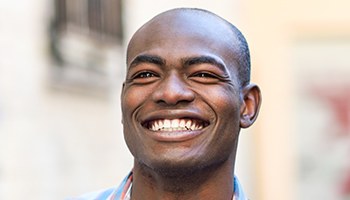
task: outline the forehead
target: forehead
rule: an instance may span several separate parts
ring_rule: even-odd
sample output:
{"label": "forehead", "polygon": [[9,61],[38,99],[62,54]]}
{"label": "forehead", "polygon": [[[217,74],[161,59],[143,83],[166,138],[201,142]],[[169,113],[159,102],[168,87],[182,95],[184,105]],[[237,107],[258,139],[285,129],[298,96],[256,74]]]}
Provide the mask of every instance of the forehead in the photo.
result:
{"label": "forehead", "polygon": [[167,58],[173,56],[182,56],[186,57],[193,56],[197,56],[203,54],[212,54],[219,57],[228,62],[234,61],[239,50],[236,35],[227,22],[217,16],[197,11],[172,11],[157,16],[147,23],[136,32],[128,45],[127,60],[128,65],[130,64],[131,60],[140,54],[162,54]]}

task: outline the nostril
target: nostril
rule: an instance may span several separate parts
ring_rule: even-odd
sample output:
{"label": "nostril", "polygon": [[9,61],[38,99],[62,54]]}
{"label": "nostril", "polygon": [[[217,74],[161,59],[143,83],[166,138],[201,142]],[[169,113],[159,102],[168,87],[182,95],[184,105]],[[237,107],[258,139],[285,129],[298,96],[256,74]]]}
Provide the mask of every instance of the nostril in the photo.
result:
{"label": "nostril", "polygon": [[160,98],[156,98],[155,101],[158,104],[171,105],[175,105],[179,104],[192,102],[194,99],[194,94],[190,94],[178,93],[176,94],[163,94]]}
{"label": "nostril", "polygon": [[195,93],[194,92],[186,82],[180,78],[176,76],[171,76],[161,82],[158,88],[154,91],[153,96],[154,101],[159,104],[175,105],[182,102],[189,102],[193,101],[195,97]]}

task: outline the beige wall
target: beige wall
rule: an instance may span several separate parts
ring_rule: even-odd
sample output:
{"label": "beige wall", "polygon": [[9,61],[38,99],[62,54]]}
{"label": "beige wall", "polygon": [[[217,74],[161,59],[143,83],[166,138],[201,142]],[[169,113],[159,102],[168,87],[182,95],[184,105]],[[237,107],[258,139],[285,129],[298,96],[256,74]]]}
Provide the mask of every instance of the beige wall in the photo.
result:
{"label": "beige wall", "polygon": [[120,79],[117,88],[104,98],[96,97],[72,92],[53,90],[50,84],[50,64],[48,60],[48,45],[47,34],[50,17],[51,0],[13,1],[0,0],[0,143],[0,199],[10,199],[17,200],[21,199],[50,200],[59,199],[119,184],[120,180],[128,173],[132,166],[132,159],[123,141],[119,104]]}
{"label": "beige wall", "polygon": [[255,79],[261,85],[263,94],[263,104],[260,117],[255,129],[258,133],[255,139],[256,148],[258,159],[256,167],[259,199],[280,199],[287,200],[297,199],[297,175],[297,144],[295,121],[298,113],[295,113],[295,87],[296,83],[295,70],[292,61],[293,46],[298,39],[328,37],[340,38],[345,37],[350,38],[350,14],[347,9],[350,5],[349,1],[344,0],[330,1],[319,1],[315,0],[307,1],[266,1],[250,0],[243,3],[244,11],[241,17],[243,27],[246,31],[252,52],[252,61]]}
{"label": "beige wall", "polygon": [[239,11],[240,13],[239,4],[240,2],[237,0],[222,0],[215,2],[208,0],[180,0],[176,1],[168,0],[156,0],[152,1],[132,0],[128,0],[124,2],[125,15],[124,22],[126,30],[126,42],[130,37],[142,24],[150,19],[156,15],[169,9],[179,7],[193,7],[204,8],[212,11],[219,14],[223,17],[227,19],[234,19],[239,17]]}

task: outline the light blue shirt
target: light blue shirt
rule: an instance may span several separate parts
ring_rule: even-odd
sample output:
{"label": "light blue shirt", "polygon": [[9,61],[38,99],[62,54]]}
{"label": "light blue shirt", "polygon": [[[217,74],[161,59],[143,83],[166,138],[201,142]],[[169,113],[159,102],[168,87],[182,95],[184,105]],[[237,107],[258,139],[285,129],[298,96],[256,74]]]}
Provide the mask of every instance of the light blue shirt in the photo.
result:
{"label": "light blue shirt", "polygon": [[[132,183],[132,173],[131,173],[126,177],[125,177],[121,184],[117,187],[115,187],[103,190],[90,193],[81,196],[79,197],[66,199],[69,200],[130,200],[130,195]],[[239,182],[236,176],[235,176],[233,182],[234,180],[234,195],[233,200],[247,200],[247,199]]]}

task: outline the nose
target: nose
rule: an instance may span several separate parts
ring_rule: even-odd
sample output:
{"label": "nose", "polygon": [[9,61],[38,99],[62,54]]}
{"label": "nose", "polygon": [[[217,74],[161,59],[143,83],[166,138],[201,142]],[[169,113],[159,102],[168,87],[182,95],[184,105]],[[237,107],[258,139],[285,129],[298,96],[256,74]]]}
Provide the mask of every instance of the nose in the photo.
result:
{"label": "nose", "polygon": [[176,105],[182,103],[188,103],[193,101],[195,97],[194,93],[189,87],[186,83],[184,79],[177,74],[172,74],[165,78],[164,78],[153,94],[153,99],[156,103],[160,104],[169,105]]}

